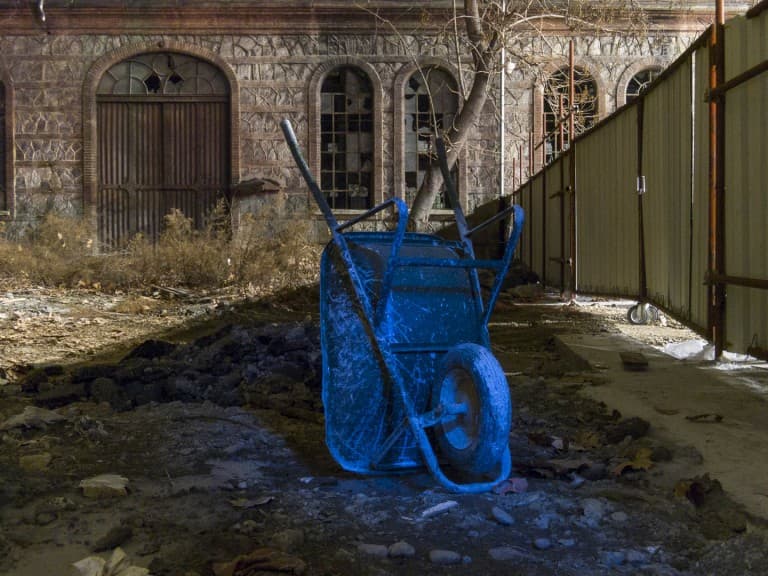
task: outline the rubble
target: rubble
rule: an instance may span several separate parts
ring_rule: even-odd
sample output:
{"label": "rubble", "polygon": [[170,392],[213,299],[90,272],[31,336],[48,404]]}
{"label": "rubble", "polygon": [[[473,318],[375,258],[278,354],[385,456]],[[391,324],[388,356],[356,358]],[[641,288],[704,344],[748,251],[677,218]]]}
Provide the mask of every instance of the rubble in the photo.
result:
{"label": "rubble", "polygon": [[[515,365],[508,373],[515,409],[511,439],[514,475],[489,494],[449,495],[427,474],[362,477],[342,471],[329,455],[323,441],[319,329],[314,322],[295,317],[227,323],[180,338],[148,337],[111,358],[47,370],[45,381],[21,391],[22,378],[13,383],[15,406],[4,422],[21,415],[23,403],[50,403],[59,390],[62,403],[55,411],[34,407],[41,425],[4,427],[0,469],[0,573],[35,576],[35,559],[45,556],[54,574],[91,552],[126,549],[131,555],[130,567],[157,576],[184,574],[400,574],[451,570],[466,576],[513,572],[542,576],[556,573],[601,576],[612,573],[693,576],[723,565],[713,551],[729,555],[733,575],[765,574],[765,559],[752,554],[761,543],[759,528],[723,494],[713,478],[685,476],[676,495],[660,481],[667,466],[704,465],[694,452],[660,441],[646,421],[624,417],[580,395],[582,388],[592,385],[597,375],[563,357],[552,341],[552,323],[572,321],[566,312],[532,308],[516,314],[515,325],[494,327],[493,341]],[[103,576],[107,561],[88,558],[89,576]],[[729,551],[739,549],[749,566]]]}

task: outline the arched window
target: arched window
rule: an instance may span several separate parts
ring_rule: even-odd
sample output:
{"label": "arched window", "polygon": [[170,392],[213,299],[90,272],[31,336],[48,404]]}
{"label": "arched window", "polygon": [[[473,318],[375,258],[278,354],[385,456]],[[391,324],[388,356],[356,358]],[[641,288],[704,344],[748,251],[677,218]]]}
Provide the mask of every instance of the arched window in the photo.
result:
{"label": "arched window", "polygon": [[625,97],[626,103],[630,102],[636,98],[658,77],[662,70],[662,67],[650,67],[637,72],[629,81],[626,88]]}
{"label": "arched window", "polygon": [[578,135],[594,125],[598,117],[598,97],[597,86],[591,75],[586,71],[578,67],[574,69],[574,101],[572,107],[569,101],[569,70],[566,66],[550,76],[546,83],[544,93],[544,103],[546,142],[546,154],[548,162],[554,159],[560,152],[568,147],[571,137],[568,133],[569,122],[564,119],[564,137],[562,143],[559,135],[561,122],[560,111],[562,101],[562,109],[566,117],[569,110],[573,108],[575,131],[574,137]]}
{"label": "arched window", "polygon": [[97,90],[98,95],[145,96],[159,95],[172,96],[190,95],[199,96],[225,96],[229,94],[229,87],[226,79],[220,70],[211,64],[192,56],[180,53],[158,52],[136,55],[113,66],[103,75]]}
{"label": "arched window", "polygon": [[321,135],[320,161],[321,165],[321,187],[333,209],[365,209],[372,206],[374,194],[373,185],[373,159],[374,153],[373,130],[373,91],[371,82],[361,70],[350,66],[335,68],[326,75],[321,87],[320,131]]}
{"label": "arched window", "polygon": [[[456,83],[450,74],[435,67],[416,71],[406,83],[404,97],[404,132],[405,198],[409,205],[424,181],[436,152],[435,145],[435,132],[445,132],[451,127],[458,109],[458,93]],[[437,209],[447,209],[451,208],[445,193],[441,192],[435,200],[433,207]],[[458,169],[455,165],[453,170],[454,182],[458,184]]]}

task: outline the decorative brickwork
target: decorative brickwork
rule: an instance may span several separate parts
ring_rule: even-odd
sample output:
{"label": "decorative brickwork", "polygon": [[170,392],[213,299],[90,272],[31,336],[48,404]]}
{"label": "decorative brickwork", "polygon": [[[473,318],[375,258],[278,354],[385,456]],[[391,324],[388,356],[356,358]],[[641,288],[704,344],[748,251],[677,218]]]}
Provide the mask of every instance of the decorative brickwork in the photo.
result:
{"label": "decorative brickwork", "polygon": [[[98,181],[96,92],[103,75],[110,67],[127,58],[147,52],[178,52],[202,59],[221,70],[230,86],[230,154],[232,183],[253,178],[267,178],[283,184],[287,208],[303,219],[316,217],[278,126],[281,118],[290,117],[315,175],[320,175],[319,125],[321,85],[329,72],[340,66],[353,66],[369,78],[373,96],[373,186],[375,203],[392,196],[404,197],[404,85],[418,67],[436,66],[460,80],[453,43],[439,36],[440,13],[418,35],[412,31],[423,23],[406,22],[398,33],[343,3],[344,8],[299,8],[293,12],[286,1],[281,7],[225,10],[207,7],[105,10],[51,7],[45,26],[35,21],[31,10],[17,11],[5,29],[15,31],[13,36],[0,32],[0,53],[3,57],[0,81],[5,90],[4,188],[0,200],[0,213],[12,213],[19,222],[34,221],[46,208],[93,216]],[[682,52],[703,24],[693,19],[675,28],[667,21],[668,31],[643,38],[604,36],[576,38],[576,64],[591,74],[598,86],[600,117],[607,115],[620,105],[631,75],[648,64],[665,65]],[[529,133],[541,136],[542,85],[547,70],[554,71],[566,63],[570,37],[554,33],[546,39],[518,39],[515,52],[531,55],[541,65],[538,73],[521,66],[506,70],[505,118],[507,195],[511,192],[522,164],[527,174]],[[499,82],[494,82],[485,111],[461,155],[459,177],[461,200],[467,210],[499,194]],[[471,60],[465,53],[461,67],[466,82]]]}

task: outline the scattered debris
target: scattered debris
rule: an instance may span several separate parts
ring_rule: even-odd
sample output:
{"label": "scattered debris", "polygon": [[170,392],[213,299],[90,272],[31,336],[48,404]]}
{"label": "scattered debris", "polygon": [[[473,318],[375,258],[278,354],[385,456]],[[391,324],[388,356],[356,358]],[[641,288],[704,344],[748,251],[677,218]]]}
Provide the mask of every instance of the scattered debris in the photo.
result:
{"label": "scattered debris", "polygon": [[493,492],[497,494],[502,495],[509,493],[517,494],[526,492],[528,489],[528,481],[524,478],[516,477],[514,478],[509,478],[501,483],[494,487]]}
{"label": "scattered debris", "polygon": [[80,576],[149,576],[149,570],[131,565],[127,555],[121,548],[116,548],[113,552],[109,560],[94,556],[88,557],[73,564],[78,571]]}
{"label": "scattered debris", "polygon": [[654,406],[654,409],[657,413],[670,416],[679,414],[680,410],[676,408],[669,408],[658,406]]}
{"label": "scattered debris", "polygon": [[[0,572],[28,576],[29,559],[54,547],[80,545],[108,551],[127,542],[154,576],[191,575],[321,574],[432,573],[441,565],[459,565],[463,576],[510,572],[551,575],[566,563],[588,576],[614,571],[671,575],[727,573],[707,568],[717,562],[714,552],[738,550],[746,520],[724,493],[696,478],[676,499],[660,480],[673,451],[657,443],[642,420],[632,421],[580,395],[596,375],[564,359],[553,341],[550,326],[572,322],[575,329],[594,331],[595,326],[548,308],[542,314],[522,304],[514,322],[492,337],[515,360],[508,376],[515,401],[515,426],[510,437],[516,477],[503,481],[491,493],[446,500],[427,474],[364,477],[340,472],[323,445],[319,331],[309,322],[231,324],[199,332],[168,346],[155,339],[131,352],[122,347],[113,357],[46,375],[34,397],[20,397],[23,402],[59,396],[66,422],[54,427],[16,427],[0,433],[0,502],[17,503],[3,508],[4,532],[0,530]],[[131,478],[130,498],[96,501],[75,497],[71,492],[77,481],[109,470]],[[639,449],[646,448],[659,474],[629,472],[650,466]],[[57,534],[48,544],[28,545],[20,538]],[[730,557],[729,574],[746,573],[741,558]],[[692,461],[681,447],[674,446],[675,465]],[[42,467],[48,454],[51,458],[43,475],[19,467],[23,459],[30,468]],[[767,560],[745,553],[760,574]],[[4,395],[19,394],[16,384],[3,389]],[[102,561],[89,576],[104,576]],[[746,552],[765,549],[752,542]],[[117,493],[128,494],[126,479]],[[702,506],[690,504],[699,495]]]}
{"label": "scattered debris", "polygon": [[723,416],[719,414],[713,413],[705,413],[691,416],[685,416],[686,420],[697,423],[719,423],[723,421]]}
{"label": "scattered debris", "polygon": [[306,563],[302,560],[289,555],[277,550],[262,547],[254,550],[246,555],[238,556],[235,560],[225,563],[214,563],[212,567],[215,576],[248,576],[272,571],[280,573],[286,573],[299,576],[306,571]]}
{"label": "scattered debris", "polygon": [[19,427],[28,428],[44,428],[48,425],[66,420],[64,416],[54,411],[41,408],[34,406],[26,406],[21,414],[9,418],[4,422],[0,424],[0,431],[4,431]]}
{"label": "scattered debris", "polygon": [[494,506],[491,511],[492,517],[500,524],[504,526],[510,526],[514,524],[514,518],[507,512],[498,506]]}
{"label": "scattered debris", "polygon": [[52,460],[52,455],[49,453],[40,453],[38,454],[23,455],[19,457],[19,464],[21,468],[28,472],[42,472],[46,470]]}
{"label": "scattered debris", "polygon": [[83,490],[83,495],[88,498],[97,499],[126,496],[128,492],[127,488],[129,483],[128,479],[122,476],[114,474],[103,474],[80,481],[79,487]]}
{"label": "scattered debris", "polygon": [[384,558],[388,557],[389,553],[388,547],[384,545],[363,543],[358,543],[358,550],[363,553],[371,556],[380,558]]}
{"label": "scattered debris", "polygon": [[415,556],[415,548],[407,542],[401,540],[391,545],[388,549],[388,553],[389,557],[394,558],[410,558]]}
{"label": "scattered debris", "polygon": [[241,498],[229,500],[229,502],[233,507],[241,509],[248,509],[253,508],[264,505],[274,500],[274,496],[265,496],[260,498],[252,499]]}
{"label": "scattered debris", "polygon": [[98,540],[96,542],[93,547],[93,552],[98,552],[115,549],[132,538],[133,534],[133,531],[130,526],[121,525],[114,527],[104,536]]}
{"label": "scattered debris", "polygon": [[454,551],[436,549],[429,552],[429,559],[431,563],[439,565],[453,565],[460,564],[464,561],[462,555]]}
{"label": "scattered debris", "polygon": [[646,436],[650,427],[650,423],[642,418],[636,417],[631,417],[620,422],[610,427],[606,432],[606,442],[609,444],[617,444],[623,441],[626,437],[630,437],[635,440]]}
{"label": "scattered debris", "polygon": [[422,512],[420,516],[421,519],[426,519],[446,512],[458,506],[458,502],[450,500],[438,504],[427,509]]}
{"label": "scattered debris", "polygon": [[653,467],[654,463],[652,459],[652,449],[643,447],[639,449],[635,454],[633,459],[621,463],[614,468],[613,473],[615,476],[619,476],[627,470],[643,471],[648,470]]}

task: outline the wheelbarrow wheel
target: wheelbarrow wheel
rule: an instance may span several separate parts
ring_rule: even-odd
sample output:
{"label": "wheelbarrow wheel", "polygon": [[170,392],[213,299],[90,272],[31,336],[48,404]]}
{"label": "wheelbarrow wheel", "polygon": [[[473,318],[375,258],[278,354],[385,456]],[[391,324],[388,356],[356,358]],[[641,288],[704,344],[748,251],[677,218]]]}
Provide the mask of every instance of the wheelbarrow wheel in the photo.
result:
{"label": "wheelbarrow wheel", "polygon": [[507,381],[502,368],[492,353],[484,347],[476,344],[466,343],[451,348],[442,359],[439,375],[432,392],[432,407],[445,415],[434,427],[435,438],[441,452],[452,464],[465,471],[475,473],[489,472],[498,464],[508,444],[511,421],[511,401]]}
{"label": "wheelbarrow wheel", "polygon": [[639,303],[629,308],[627,315],[628,322],[634,325],[644,325],[648,323],[650,319],[649,311],[647,304]]}

